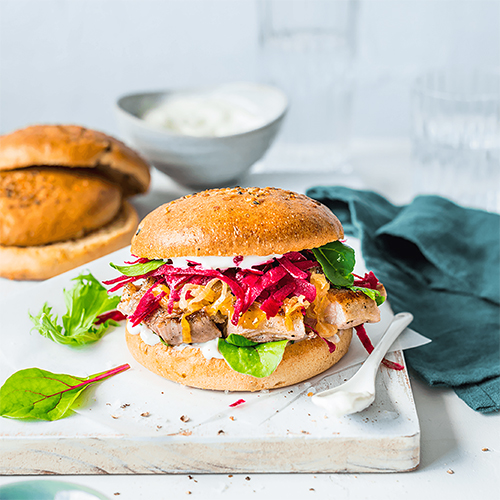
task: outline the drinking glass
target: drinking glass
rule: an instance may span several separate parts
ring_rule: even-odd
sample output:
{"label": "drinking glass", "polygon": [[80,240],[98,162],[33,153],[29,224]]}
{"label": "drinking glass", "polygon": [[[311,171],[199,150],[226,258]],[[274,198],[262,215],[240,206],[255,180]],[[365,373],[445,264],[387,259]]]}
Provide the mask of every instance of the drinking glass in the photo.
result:
{"label": "drinking glass", "polygon": [[500,75],[495,72],[475,70],[440,69],[427,73],[416,80],[413,90],[413,137],[414,181],[416,193],[438,194],[449,198],[462,205],[500,212]]}
{"label": "drinking glass", "polygon": [[286,147],[281,149],[289,155],[286,162],[290,166],[295,163],[321,170],[336,170],[344,165],[348,156],[353,85],[352,69],[355,50],[355,33],[357,6],[357,0],[259,0],[260,43],[263,79],[283,89],[289,97],[290,106],[278,142]]}

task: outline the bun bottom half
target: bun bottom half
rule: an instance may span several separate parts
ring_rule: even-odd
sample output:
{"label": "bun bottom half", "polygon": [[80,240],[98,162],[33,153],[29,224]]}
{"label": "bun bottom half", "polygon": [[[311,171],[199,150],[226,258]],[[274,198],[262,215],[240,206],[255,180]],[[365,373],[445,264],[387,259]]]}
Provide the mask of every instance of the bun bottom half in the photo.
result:
{"label": "bun bottom half", "polygon": [[165,378],[184,385],[203,389],[237,391],[256,391],[284,387],[299,383],[325,371],[336,363],[347,353],[352,337],[352,329],[339,331],[340,340],[337,344],[334,352],[330,353],[326,342],[318,337],[290,344],[286,348],[282,360],[275,371],[268,377],[260,378],[238,373],[231,369],[224,359],[206,359],[198,348],[186,347],[182,350],[172,348],[160,342],[152,346],[142,341],[140,335],[132,335],[126,329],[126,340],[128,348],[135,360],[152,372]]}
{"label": "bun bottom half", "polygon": [[131,239],[135,232],[139,221],[135,209],[127,202],[123,202],[122,208],[113,221],[99,229],[88,234],[81,238],[44,245],[27,247],[9,246],[0,245],[0,276],[16,280],[44,280],[55,276],[122,248],[130,244]]}

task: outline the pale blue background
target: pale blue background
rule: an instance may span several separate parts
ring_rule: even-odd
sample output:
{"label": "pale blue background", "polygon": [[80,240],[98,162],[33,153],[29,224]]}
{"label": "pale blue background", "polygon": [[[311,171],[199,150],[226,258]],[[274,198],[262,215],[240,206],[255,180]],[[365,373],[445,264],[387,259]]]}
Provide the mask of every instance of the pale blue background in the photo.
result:
{"label": "pale blue background", "polygon": [[[118,134],[113,106],[116,96],[130,91],[199,85],[238,80],[259,81],[257,0],[0,0],[0,134],[37,122],[74,122]],[[407,137],[410,129],[409,87],[415,76],[428,68],[445,65],[500,66],[500,3],[496,0],[361,0],[359,6],[355,76],[356,88],[353,117],[353,137]]]}

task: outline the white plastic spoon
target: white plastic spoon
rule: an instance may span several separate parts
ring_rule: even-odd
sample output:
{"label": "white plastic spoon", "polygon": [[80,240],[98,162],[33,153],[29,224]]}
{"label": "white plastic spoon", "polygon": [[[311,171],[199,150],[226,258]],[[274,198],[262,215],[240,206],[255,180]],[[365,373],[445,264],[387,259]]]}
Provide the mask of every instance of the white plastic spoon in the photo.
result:
{"label": "white plastic spoon", "polygon": [[316,394],[312,397],[312,401],[317,405],[324,408],[332,415],[339,417],[362,411],[374,402],[375,396],[375,381],[379,365],[384,356],[395,340],[406,327],[413,321],[413,315],[407,312],[396,314],[384,335],[377,345],[354,376],[346,382],[336,387]]}

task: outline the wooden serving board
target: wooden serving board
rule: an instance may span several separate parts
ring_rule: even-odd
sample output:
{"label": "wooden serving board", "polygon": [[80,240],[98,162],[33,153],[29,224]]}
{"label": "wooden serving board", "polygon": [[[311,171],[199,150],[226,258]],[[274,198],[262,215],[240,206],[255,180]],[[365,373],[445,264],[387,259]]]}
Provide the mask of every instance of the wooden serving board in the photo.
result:
{"label": "wooden serving board", "polygon": [[[75,415],[55,422],[33,421],[29,422],[0,418],[0,474],[109,474],[319,472],[392,472],[413,470],[419,463],[419,425],[407,372],[380,368],[375,403],[363,412],[347,417],[333,418],[312,403],[310,395],[340,384],[355,373],[357,365],[288,388],[252,394],[215,392],[188,388],[160,378],[136,363],[126,349],[123,327],[117,328],[94,345],[76,351],[52,342],[33,331],[27,312],[37,313],[46,299],[59,315],[63,310],[62,289],[70,287],[72,278],[83,270],[77,269],[36,286],[0,302],[0,385],[16,370],[34,366],[54,372],[88,376],[128,362],[132,368],[90,389]],[[85,266],[100,280],[111,277],[109,261],[120,262],[127,259],[127,251],[121,251]],[[357,348],[355,339],[348,354],[338,365],[339,370]],[[404,363],[402,351],[396,351],[391,356],[397,362]],[[229,405],[243,398],[245,403],[233,408]]]}
{"label": "wooden serving board", "polygon": [[[271,411],[272,416],[261,423],[250,423],[245,415],[245,403],[239,407],[224,409],[221,413],[205,419],[203,407],[187,416],[189,420],[186,424],[180,420],[148,428],[149,433],[125,434],[78,414],[57,422],[22,422],[2,420],[0,424],[0,474],[117,474],[200,473],[315,472],[388,472],[407,471],[416,468],[419,462],[419,426],[406,370],[399,373],[382,367],[377,380],[377,400],[371,407],[361,413],[339,419],[330,417],[312,403],[310,397],[314,387],[292,387],[285,392],[290,404]],[[317,384],[320,389],[337,385],[354,373],[357,368],[350,368]],[[263,395],[267,400],[254,402],[253,412],[258,414],[262,405],[263,416],[268,416],[273,393]],[[396,352],[394,360],[403,362],[402,352]],[[166,406],[165,412],[180,415]]]}

